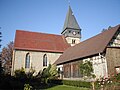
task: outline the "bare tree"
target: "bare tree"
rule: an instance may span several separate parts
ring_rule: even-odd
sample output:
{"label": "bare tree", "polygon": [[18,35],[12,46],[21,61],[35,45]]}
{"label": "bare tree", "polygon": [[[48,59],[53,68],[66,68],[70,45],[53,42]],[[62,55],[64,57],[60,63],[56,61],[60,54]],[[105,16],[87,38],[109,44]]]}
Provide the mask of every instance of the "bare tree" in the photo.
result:
{"label": "bare tree", "polygon": [[11,70],[12,62],[13,48],[14,45],[13,42],[10,42],[7,46],[2,49],[1,56],[1,61],[2,61],[5,73],[6,74],[10,74]]}

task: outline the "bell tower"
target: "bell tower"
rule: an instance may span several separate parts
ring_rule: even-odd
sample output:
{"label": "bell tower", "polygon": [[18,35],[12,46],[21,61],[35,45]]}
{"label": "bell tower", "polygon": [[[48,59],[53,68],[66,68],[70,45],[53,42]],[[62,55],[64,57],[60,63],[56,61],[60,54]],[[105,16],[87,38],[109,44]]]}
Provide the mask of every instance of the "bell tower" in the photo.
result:
{"label": "bell tower", "polygon": [[64,24],[63,31],[62,30],[61,34],[64,35],[68,43],[72,46],[74,46],[76,44],[80,43],[81,35],[81,30],[76,20],[74,15],[73,14],[71,7],[69,5],[69,7],[66,17]]}

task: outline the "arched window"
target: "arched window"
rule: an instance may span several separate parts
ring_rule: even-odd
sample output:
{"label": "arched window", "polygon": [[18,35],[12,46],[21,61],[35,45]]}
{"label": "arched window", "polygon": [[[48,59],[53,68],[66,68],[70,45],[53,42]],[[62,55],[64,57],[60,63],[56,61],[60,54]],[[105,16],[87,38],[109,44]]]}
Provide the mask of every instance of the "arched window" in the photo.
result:
{"label": "arched window", "polygon": [[28,53],[26,54],[25,63],[25,68],[30,68],[30,54]]}
{"label": "arched window", "polygon": [[44,54],[43,59],[43,66],[47,66],[47,56],[48,55]]}

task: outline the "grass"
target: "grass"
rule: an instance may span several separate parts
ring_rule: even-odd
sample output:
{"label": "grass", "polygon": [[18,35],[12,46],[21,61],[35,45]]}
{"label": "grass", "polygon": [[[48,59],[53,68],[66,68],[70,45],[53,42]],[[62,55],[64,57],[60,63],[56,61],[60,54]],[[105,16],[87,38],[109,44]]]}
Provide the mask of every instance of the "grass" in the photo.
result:
{"label": "grass", "polygon": [[87,88],[77,87],[64,85],[59,85],[52,87],[45,90],[90,90]]}

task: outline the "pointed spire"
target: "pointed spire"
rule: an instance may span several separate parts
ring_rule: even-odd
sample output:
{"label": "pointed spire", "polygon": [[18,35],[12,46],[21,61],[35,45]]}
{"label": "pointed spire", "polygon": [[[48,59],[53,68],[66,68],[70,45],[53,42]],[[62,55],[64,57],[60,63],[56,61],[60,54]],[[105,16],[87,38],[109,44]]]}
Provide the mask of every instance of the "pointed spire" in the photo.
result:
{"label": "pointed spire", "polygon": [[76,20],[74,15],[70,6],[69,7],[66,17],[63,29],[63,31],[69,28],[71,29],[80,30],[80,28]]}

